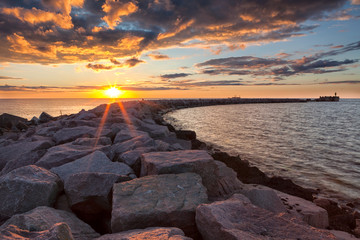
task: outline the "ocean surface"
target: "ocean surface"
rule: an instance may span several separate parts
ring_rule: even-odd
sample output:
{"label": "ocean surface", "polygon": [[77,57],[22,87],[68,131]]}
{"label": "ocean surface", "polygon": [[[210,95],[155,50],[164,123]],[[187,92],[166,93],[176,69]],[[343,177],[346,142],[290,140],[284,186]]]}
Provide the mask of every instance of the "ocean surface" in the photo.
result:
{"label": "ocean surface", "polygon": [[79,98],[73,99],[66,99],[0,99],[0,114],[7,113],[26,118],[29,120],[34,116],[39,117],[42,112],[46,112],[52,116],[57,116],[69,114],[77,113],[83,109],[88,110],[96,107],[102,104],[113,102],[111,99],[95,99],[87,98],[83,99]]}
{"label": "ocean surface", "polygon": [[198,139],[212,145],[221,150],[241,157],[271,176],[275,175],[289,178],[301,186],[321,189],[321,193],[327,196],[343,199],[360,200],[360,99],[345,99],[338,102],[318,102],[296,103],[262,104],[253,104],[214,106],[183,109],[169,113],[164,117],[178,128],[196,131]]}

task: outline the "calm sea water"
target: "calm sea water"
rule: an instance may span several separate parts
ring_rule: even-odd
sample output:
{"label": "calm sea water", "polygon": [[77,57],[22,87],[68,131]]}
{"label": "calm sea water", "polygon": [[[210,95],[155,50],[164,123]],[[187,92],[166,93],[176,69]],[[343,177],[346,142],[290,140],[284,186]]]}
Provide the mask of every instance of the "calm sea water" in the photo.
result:
{"label": "calm sea water", "polygon": [[360,199],[360,99],[353,100],[347,99],[339,102],[317,102],[273,104],[254,104],[215,106],[184,109],[173,112],[166,115],[167,120],[171,122],[177,127],[183,129],[188,129],[196,131],[198,139],[214,145],[224,151],[237,155],[251,163],[270,175],[276,175],[290,178],[300,185],[307,187],[319,188],[327,195],[340,198]]}
{"label": "calm sea water", "polygon": [[78,99],[0,99],[0,114],[7,113],[26,118],[29,120],[34,116],[38,117],[42,112],[46,112],[52,116],[57,116],[76,113],[83,109],[88,110],[97,107],[98,105],[111,102],[111,99],[89,99],[91,98],[82,99],[76,98]]}

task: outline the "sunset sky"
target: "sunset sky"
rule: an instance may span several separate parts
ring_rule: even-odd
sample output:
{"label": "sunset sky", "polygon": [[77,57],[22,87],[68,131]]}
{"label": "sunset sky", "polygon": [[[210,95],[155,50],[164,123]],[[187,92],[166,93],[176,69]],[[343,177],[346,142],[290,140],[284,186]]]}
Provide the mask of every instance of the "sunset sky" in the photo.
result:
{"label": "sunset sky", "polygon": [[360,98],[360,0],[345,1],[341,0],[150,0],[127,1],[118,0],[0,0],[0,98],[72,98],[105,97],[102,90],[115,85],[123,91],[122,97],[153,98],[192,98],[215,97],[272,97],[315,98],[321,95],[333,95],[336,91],[342,98]]}

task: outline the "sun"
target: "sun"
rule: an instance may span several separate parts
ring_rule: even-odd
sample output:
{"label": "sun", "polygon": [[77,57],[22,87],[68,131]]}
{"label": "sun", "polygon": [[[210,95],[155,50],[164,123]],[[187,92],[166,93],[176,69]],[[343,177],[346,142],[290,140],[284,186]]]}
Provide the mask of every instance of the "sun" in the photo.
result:
{"label": "sun", "polygon": [[118,88],[114,86],[105,90],[105,95],[109,97],[110,98],[119,98],[121,94],[122,96],[123,92],[123,91]]}

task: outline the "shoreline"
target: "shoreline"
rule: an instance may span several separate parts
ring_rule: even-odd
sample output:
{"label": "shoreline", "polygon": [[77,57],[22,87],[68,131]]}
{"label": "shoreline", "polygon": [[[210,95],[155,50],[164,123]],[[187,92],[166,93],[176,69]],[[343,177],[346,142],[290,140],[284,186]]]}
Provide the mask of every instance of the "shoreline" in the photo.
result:
{"label": "shoreline", "polygon": [[[148,133],[155,139],[164,140],[167,145],[166,147],[162,145],[163,149],[176,149],[173,147],[183,148],[182,144],[187,146],[192,150],[205,150],[215,159],[225,164],[236,172],[237,178],[242,182],[250,186],[251,184],[262,185],[299,197],[329,208],[327,210],[330,221],[330,228],[336,229],[353,233],[355,219],[358,219],[360,214],[355,216],[351,217],[354,211],[354,206],[340,206],[336,203],[331,201],[325,202],[320,199],[314,200],[313,196],[317,191],[313,189],[306,189],[293,183],[291,180],[280,177],[269,177],[257,168],[252,166],[247,162],[216,149],[196,139],[196,133],[192,131],[177,130],[162,118],[163,114],[182,108],[227,104],[241,104],[260,103],[259,99],[248,100],[237,98],[230,99],[166,100],[137,101],[120,103],[116,103],[109,105],[104,104],[88,111],[80,111],[79,113],[58,117],[44,116],[40,123],[33,122],[33,126],[43,126],[41,127],[32,127],[32,125],[15,136],[10,136],[8,143],[0,140],[0,145],[16,143],[22,141],[27,135],[35,137],[35,135],[28,133],[30,128],[35,129],[35,134],[46,129],[52,137],[52,132],[56,133],[61,131],[61,127],[54,130],[50,128],[57,122],[64,122],[68,128],[72,129],[79,124],[92,125],[87,119],[98,119],[99,125],[98,129],[103,128],[108,124],[109,127],[114,125],[118,121],[127,124],[131,121],[131,125]],[[45,149],[50,149],[75,139],[63,140],[63,135],[59,135],[54,146],[49,146]],[[262,99],[263,103],[274,103],[294,101],[294,99]],[[138,178],[140,174],[140,168],[138,160],[136,159],[132,166]],[[34,165],[43,166],[48,166],[46,162],[39,164],[36,160]],[[111,135],[111,145],[115,144],[115,136]],[[111,155],[108,148],[102,148],[102,151]],[[126,109],[129,109],[129,113],[122,112],[121,105]],[[176,135],[176,139],[170,140],[169,136]],[[97,146],[99,140],[96,140],[94,147]],[[105,116],[108,110],[112,114]],[[97,138],[102,134],[101,130]],[[113,161],[113,156],[109,159]]]}

